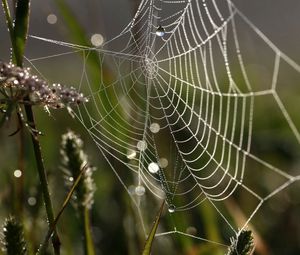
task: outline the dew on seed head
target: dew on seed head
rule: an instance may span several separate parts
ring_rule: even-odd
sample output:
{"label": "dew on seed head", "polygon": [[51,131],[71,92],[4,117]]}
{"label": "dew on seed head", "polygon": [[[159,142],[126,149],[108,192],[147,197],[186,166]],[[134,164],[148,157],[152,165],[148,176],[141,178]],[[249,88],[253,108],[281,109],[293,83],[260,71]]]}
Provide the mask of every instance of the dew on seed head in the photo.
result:
{"label": "dew on seed head", "polygon": [[160,169],[158,164],[154,162],[152,162],[148,165],[148,169],[150,173],[157,173],[159,170]]}
{"label": "dew on seed head", "polygon": [[147,149],[147,145],[146,141],[142,140],[138,141],[137,145],[137,149],[140,151],[145,151]]}
{"label": "dew on seed head", "polygon": [[145,193],[145,187],[141,185],[137,185],[139,186],[136,186],[135,191],[136,195],[141,196],[143,196]]}
{"label": "dew on seed head", "polygon": [[153,133],[158,133],[160,130],[160,125],[157,123],[152,123],[150,126],[150,131]]}

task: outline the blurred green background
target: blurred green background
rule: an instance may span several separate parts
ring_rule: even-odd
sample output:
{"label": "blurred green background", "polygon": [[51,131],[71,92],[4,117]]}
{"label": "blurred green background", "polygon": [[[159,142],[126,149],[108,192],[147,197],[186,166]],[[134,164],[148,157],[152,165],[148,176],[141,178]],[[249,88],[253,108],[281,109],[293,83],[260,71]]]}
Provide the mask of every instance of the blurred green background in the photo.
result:
{"label": "blurred green background", "polygon": [[[84,127],[64,110],[51,111],[51,116],[40,108],[35,108],[38,129],[42,132],[41,141],[55,212],[59,210],[67,191],[64,185],[60,167],[61,158],[60,153],[61,136],[70,128],[81,136],[85,144],[85,150],[91,162],[97,169],[93,175],[98,189],[95,194],[95,202],[91,212],[93,237],[98,254],[140,254],[145,240],[138,214],[128,195]],[[8,136],[17,129],[17,121],[13,119],[0,130],[0,225],[8,215],[15,215],[24,221],[26,237],[31,251],[36,249],[47,231],[46,219],[31,144],[27,130],[20,131],[25,133],[25,162],[20,161],[20,132],[13,136]],[[30,34],[48,38],[81,44],[89,44],[90,37],[95,33],[101,33],[105,40],[119,33],[124,26],[132,19],[139,2],[134,0],[94,1],[57,1],[32,2]],[[280,254],[295,255],[300,253],[300,201],[299,194],[300,186],[298,181],[265,203],[251,222],[251,227],[256,231],[257,251],[253,254]],[[254,128],[251,151],[255,155],[282,169],[287,169],[291,175],[299,175],[300,147],[282,114],[271,97],[256,98],[255,105]],[[246,1],[236,4],[277,46],[299,63],[300,59],[299,47],[300,37],[298,32],[300,4],[296,1],[272,1]],[[230,234],[224,223],[214,209],[209,203],[204,203],[195,209],[170,215],[165,212],[158,232],[172,231],[175,227],[185,232],[229,245]],[[257,44],[254,33],[245,29],[245,33],[240,36],[243,47],[251,81],[259,89],[260,84],[265,84],[272,78],[274,55],[265,44]],[[225,254],[226,248],[182,235],[171,234],[156,238],[152,254]],[[300,127],[299,107],[300,89],[299,85],[300,79],[299,73],[283,65],[278,81],[278,91],[296,126]],[[82,63],[80,56],[72,58],[66,56],[58,60],[48,58],[38,66],[50,81],[68,84],[78,84],[78,77],[76,72]],[[63,244],[62,248],[63,254],[82,254],[80,230],[76,212],[72,207],[68,206],[57,226]],[[254,162],[248,162],[247,184],[254,186],[257,192],[266,192],[280,181],[262,167]],[[242,192],[237,194],[223,205],[224,214],[235,223],[244,216],[239,210],[251,210],[256,202],[248,197],[244,197]],[[147,191],[140,207],[143,213],[143,222],[149,231],[160,203]],[[44,46],[29,38],[26,56],[30,58],[55,54],[61,47]],[[3,13],[0,14],[0,59],[5,61],[9,59],[9,40]],[[21,178],[14,178],[14,170],[24,167],[25,171]],[[48,15],[53,13],[57,16],[57,21],[54,25],[47,22]],[[74,14],[73,29],[66,18],[68,10]],[[116,167],[123,167],[116,162],[111,159],[111,164]],[[162,143],[169,143],[167,135]],[[66,3],[65,10],[61,3]],[[134,179],[128,175],[128,180]]]}

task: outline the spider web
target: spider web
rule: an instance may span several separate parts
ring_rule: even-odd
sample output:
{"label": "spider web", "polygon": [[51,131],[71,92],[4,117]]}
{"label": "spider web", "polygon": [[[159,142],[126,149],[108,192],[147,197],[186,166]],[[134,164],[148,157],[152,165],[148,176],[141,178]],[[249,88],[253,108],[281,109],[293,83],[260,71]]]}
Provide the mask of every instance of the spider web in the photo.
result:
{"label": "spider web", "polygon": [[[228,228],[228,236],[237,235],[241,229],[244,229],[267,201],[300,179],[299,171],[288,164],[281,165],[269,155],[265,157],[256,154],[257,145],[252,142],[264,129],[256,121],[265,109],[275,111],[283,123],[286,137],[294,142],[297,150],[299,149],[300,136],[296,120],[286,100],[284,87],[287,82],[286,72],[299,79],[300,66],[280,50],[230,1],[202,0],[142,0],[132,21],[114,38],[105,42],[102,46],[93,48],[34,36],[30,37],[62,49],[67,48],[63,53],[35,58],[27,59],[37,69],[37,61],[71,55],[82,54],[79,89],[89,95],[89,102],[74,110],[74,115],[81,122],[96,144],[136,206],[143,224],[145,222],[141,204],[146,202],[142,198],[149,192],[161,199],[166,199],[171,216],[207,204],[212,206]],[[251,202],[242,210],[246,218],[241,222],[236,222],[225,208],[232,198],[241,197]],[[94,84],[87,70],[89,58],[96,52],[101,68],[100,82]],[[240,38],[244,30],[251,32],[252,40],[263,51],[252,54]],[[172,231],[158,233],[157,237],[177,233],[197,239],[213,242],[215,241],[177,229],[175,219]],[[268,71],[267,78],[260,78],[259,71],[247,64],[259,55],[262,66]],[[273,114],[265,111],[265,119]],[[276,130],[268,130],[277,136]],[[107,76],[108,68],[112,74]],[[145,233],[149,232],[145,225]]]}

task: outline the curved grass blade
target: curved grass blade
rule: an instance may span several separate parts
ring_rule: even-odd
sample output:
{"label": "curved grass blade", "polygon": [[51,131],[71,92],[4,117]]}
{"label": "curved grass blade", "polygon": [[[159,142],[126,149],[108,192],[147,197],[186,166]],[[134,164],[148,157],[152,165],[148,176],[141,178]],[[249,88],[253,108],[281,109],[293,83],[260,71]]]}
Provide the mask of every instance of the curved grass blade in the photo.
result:
{"label": "curved grass blade", "polygon": [[57,224],[62,214],[66,207],[69,203],[75,190],[81,179],[87,168],[87,165],[85,165],[82,169],[80,173],[76,179],[74,183],[66,197],[59,212],[54,220],[53,224],[51,226],[48,231],[44,241],[37,253],[37,255],[42,255],[44,254],[47,247],[49,241],[51,237],[55,230]]}
{"label": "curved grass blade", "polygon": [[165,202],[164,200],[157,214],[155,221],[153,225],[150,233],[146,241],[143,251],[142,255],[150,255],[151,250],[153,241],[158,227],[162,212],[164,207]]}

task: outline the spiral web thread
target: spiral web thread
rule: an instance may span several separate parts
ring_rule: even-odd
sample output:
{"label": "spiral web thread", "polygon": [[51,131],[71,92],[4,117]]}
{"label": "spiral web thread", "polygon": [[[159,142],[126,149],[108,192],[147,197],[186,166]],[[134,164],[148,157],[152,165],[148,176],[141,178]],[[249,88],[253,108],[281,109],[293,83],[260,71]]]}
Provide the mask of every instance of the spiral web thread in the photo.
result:
{"label": "spiral web thread", "polygon": [[[256,107],[256,100],[267,98],[273,102],[273,107],[279,111],[288,130],[299,147],[300,135],[296,123],[286,107],[280,95],[279,79],[283,65],[296,75],[300,73],[300,66],[281,51],[230,1],[202,0],[143,0],[131,22],[114,38],[105,42],[101,47],[94,48],[33,36],[31,38],[68,48],[66,52],[37,58],[27,58],[29,62],[37,68],[38,61],[73,54],[83,53],[81,78],[78,87],[90,96],[89,102],[74,111],[76,118],[82,123],[93,139],[136,206],[143,223],[143,213],[140,209],[144,189],[167,202],[170,213],[190,210],[207,201],[217,212],[234,234],[246,227],[264,203],[300,179],[299,171],[280,168],[252,152],[253,123],[255,113],[260,110]],[[239,38],[239,33],[242,29],[250,31],[257,42],[271,54],[272,58],[268,58],[271,77],[269,83],[252,82],[246,62],[249,57]],[[245,214],[247,219],[241,224],[235,224],[223,210],[221,204],[239,192],[255,201]],[[108,66],[114,77],[105,82],[103,67],[101,74],[101,82],[95,86],[90,79],[86,66],[91,52],[97,52],[101,67]],[[258,181],[262,172],[267,180],[269,176],[277,181],[266,189],[256,188],[254,181],[246,182],[249,176],[256,173]],[[173,230],[156,234],[159,236],[177,233],[201,240],[212,241],[177,229],[175,224]],[[132,173],[133,179],[127,177]],[[254,168],[260,169],[255,173]]]}

